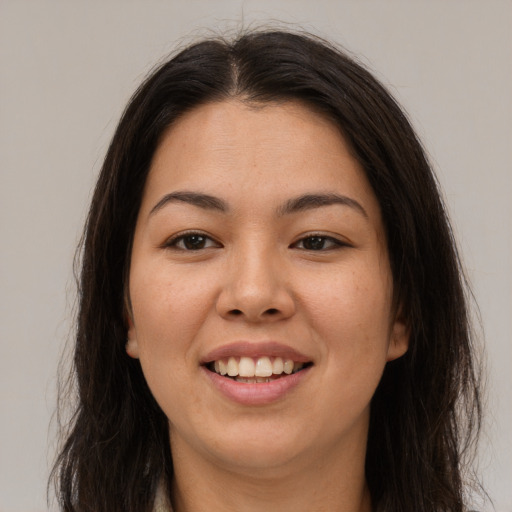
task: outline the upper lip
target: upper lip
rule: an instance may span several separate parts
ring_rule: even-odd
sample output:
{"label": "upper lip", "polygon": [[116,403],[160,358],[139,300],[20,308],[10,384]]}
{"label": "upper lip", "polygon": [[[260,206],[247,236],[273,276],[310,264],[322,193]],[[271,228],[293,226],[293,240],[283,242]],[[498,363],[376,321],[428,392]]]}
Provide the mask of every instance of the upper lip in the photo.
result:
{"label": "upper lip", "polygon": [[227,344],[209,351],[201,360],[201,364],[206,364],[231,357],[243,357],[243,356],[256,358],[265,356],[274,357],[280,357],[284,359],[290,359],[296,362],[301,362],[306,363],[311,362],[311,358],[297,350],[285,344],[272,341],[260,342],[239,341]]}

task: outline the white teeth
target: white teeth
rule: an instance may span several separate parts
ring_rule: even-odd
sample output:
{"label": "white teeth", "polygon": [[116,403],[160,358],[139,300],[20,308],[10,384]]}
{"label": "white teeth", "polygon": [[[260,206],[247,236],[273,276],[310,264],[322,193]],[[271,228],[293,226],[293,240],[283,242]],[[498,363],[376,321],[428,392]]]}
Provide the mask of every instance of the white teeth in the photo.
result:
{"label": "white teeth", "polygon": [[234,357],[230,357],[228,360],[227,367],[227,372],[228,376],[234,377],[238,375],[239,371],[239,367],[238,363]]}
{"label": "white teeth", "polygon": [[222,360],[220,360],[219,362],[218,360],[219,366],[219,371],[215,370],[218,374],[219,373],[224,376],[225,375],[227,374],[227,367],[226,363]]}
{"label": "white teeth", "polygon": [[289,374],[290,374],[293,372],[294,362],[291,360],[286,360],[284,363],[284,373]]}
{"label": "white teeth", "polygon": [[269,382],[272,375],[278,376],[284,373],[289,375],[303,368],[304,364],[288,359],[284,360],[280,357],[271,358],[267,356],[262,356],[256,360],[250,357],[243,356],[238,359],[232,356],[227,361],[223,360],[218,360],[213,363],[214,371],[218,374],[225,376],[234,377],[241,382]]}
{"label": "white teeth", "polygon": [[238,375],[241,377],[255,377],[255,364],[252,358],[246,357],[241,357],[239,364]]}
{"label": "white teeth", "polygon": [[266,378],[258,377],[254,378],[240,377],[235,377],[236,382],[251,383],[264,383],[269,382],[272,380],[270,378]]}
{"label": "white teeth", "polygon": [[284,364],[282,359],[281,357],[277,357],[274,359],[273,366],[273,374],[275,374],[279,375],[282,373],[283,373],[284,368]]}
{"label": "white teeth", "polygon": [[253,374],[257,377],[270,377],[273,373],[273,365],[268,357],[260,357],[257,361],[255,368],[255,373]]}

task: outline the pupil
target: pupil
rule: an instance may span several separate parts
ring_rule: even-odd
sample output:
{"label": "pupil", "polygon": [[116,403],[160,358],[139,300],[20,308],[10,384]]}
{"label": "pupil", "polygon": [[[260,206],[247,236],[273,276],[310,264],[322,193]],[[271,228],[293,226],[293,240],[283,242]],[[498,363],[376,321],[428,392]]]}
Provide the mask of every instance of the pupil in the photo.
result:
{"label": "pupil", "polygon": [[205,243],[205,237],[200,235],[190,235],[185,238],[184,243],[187,249],[193,250],[196,249],[202,249]]}
{"label": "pupil", "polygon": [[309,238],[305,240],[305,245],[306,249],[311,250],[318,250],[323,249],[325,241],[323,237],[319,237],[318,236],[314,237],[309,237]]}

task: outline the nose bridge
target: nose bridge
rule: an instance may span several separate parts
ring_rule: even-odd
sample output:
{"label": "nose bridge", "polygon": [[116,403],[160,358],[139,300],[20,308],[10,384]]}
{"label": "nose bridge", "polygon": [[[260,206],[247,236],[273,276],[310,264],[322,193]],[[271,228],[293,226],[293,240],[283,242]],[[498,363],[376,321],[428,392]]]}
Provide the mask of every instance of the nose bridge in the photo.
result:
{"label": "nose bridge", "polygon": [[234,251],[229,262],[228,278],[219,298],[219,312],[224,315],[243,317],[250,321],[257,321],[283,318],[293,314],[294,308],[293,299],[286,283],[286,262],[274,243],[266,243],[259,239],[251,239]]}

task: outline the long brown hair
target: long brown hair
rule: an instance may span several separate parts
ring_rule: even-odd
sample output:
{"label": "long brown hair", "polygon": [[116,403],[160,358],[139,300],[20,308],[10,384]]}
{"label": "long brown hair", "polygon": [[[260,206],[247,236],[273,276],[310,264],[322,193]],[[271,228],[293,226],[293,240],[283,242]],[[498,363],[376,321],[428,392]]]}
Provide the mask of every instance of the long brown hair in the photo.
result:
{"label": "long brown hair", "polygon": [[467,288],[451,230],[432,170],[411,125],[390,94],[366,69],[341,50],[312,36],[278,31],[246,33],[231,41],[220,38],[201,41],[183,50],[152,73],[132,97],[111,142],[95,190],[81,246],[81,270],[73,373],[77,392],[76,408],[54,471],[59,503],[64,511],[150,511],[159,481],[172,478],[172,456],[169,446],[167,420],[150,393],[139,364],[125,355],[127,328],[125,320],[124,293],[135,223],[151,160],[165,130],[185,113],[203,103],[235,97],[256,104],[296,99],[337,123],[363,168],[379,202],[385,224],[396,299],[411,331],[409,351],[401,358],[388,364],[372,402],[366,465],[366,474],[375,512],[463,512],[463,461],[480,426],[479,388],[467,304]]}

